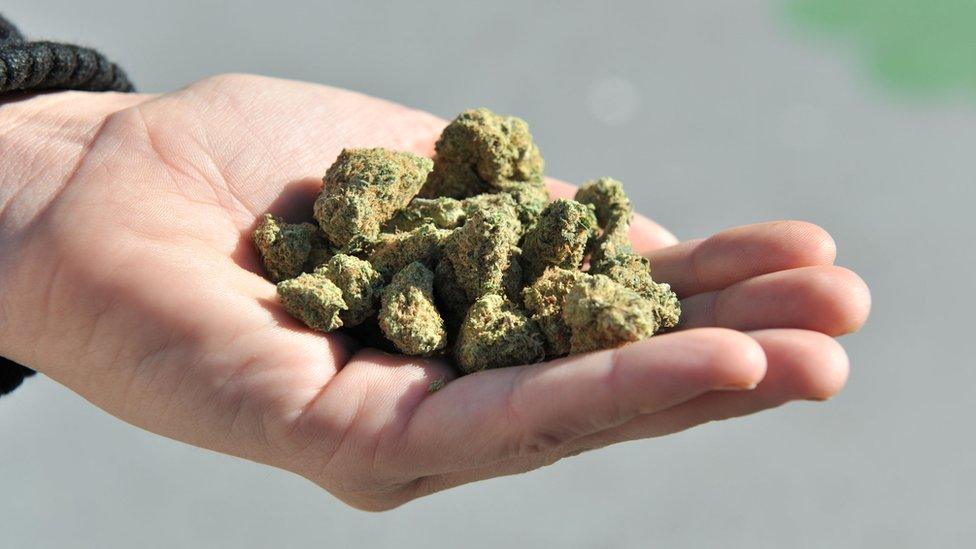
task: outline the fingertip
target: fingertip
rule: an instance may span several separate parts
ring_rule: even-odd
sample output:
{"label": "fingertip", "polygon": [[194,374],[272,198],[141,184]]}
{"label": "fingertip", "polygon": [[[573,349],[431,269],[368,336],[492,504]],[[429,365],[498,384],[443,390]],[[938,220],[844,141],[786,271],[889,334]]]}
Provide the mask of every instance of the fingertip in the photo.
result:
{"label": "fingertip", "polygon": [[764,379],[767,369],[767,358],[764,350],[760,344],[752,338],[740,331],[719,328],[707,329],[715,332],[716,343],[713,349],[714,359],[723,365],[722,377],[716,380],[716,386],[725,389],[733,389],[746,390],[753,389]]}
{"label": "fingertip", "polygon": [[724,231],[710,237],[691,250],[688,269],[693,273],[700,292],[721,288],[742,280],[764,274],[812,266],[832,265],[836,256],[836,246],[832,237],[823,229],[812,223],[788,220],[762,223],[738,227]]}
{"label": "fingertip", "polygon": [[836,259],[837,249],[835,240],[826,230],[819,226],[810,222],[794,220],[788,220],[774,223],[782,233],[785,241],[792,243],[793,261],[796,265],[832,265]]}
{"label": "fingertip", "polygon": [[850,298],[847,305],[846,317],[848,321],[844,334],[858,331],[867,321],[870,315],[872,304],[872,297],[870,289],[865,281],[856,273],[846,268],[838,268],[846,282],[847,289],[850,294]]}
{"label": "fingertip", "polygon": [[[704,378],[700,382],[713,389],[744,390],[755,388],[765,376],[767,363],[764,350],[755,340],[742,332],[720,328],[701,328],[659,336],[659,343],[671,342],[671,352],[677,353],[687,368],[691,368]],[[650,354],[651,349],[631,345],[628,352],[633,354],[637,360]]]}
{"label": "fingertip", "polygon": [[830,336],[840,336],[858,331],[865,323],[870,312],[871,304],[870,290],[860,276],[848,269],[839,267],[810,268],[809,272],[817,281],[809,286],[811,294],[808,298],[813,303],[819,304],[821,309],[818,317],[821,325],[814,328]]}
{"label": "fingertip", "polygon": [[845,350],[835,339],[827,335],[815,331],[778,329],[754,332],[752,334],[764,347],[770,361],[777,364],[776,377],[773,381],[781,400],[800,399],[822,401],[830,399],[841,391],[845,385],[849,375],[849,360]]}
{"label": "fingertip", "polygon": [[820,355],[819,359],[820,369],[817,376],[811,376],[808,388],[809,398],[813,400],[824,401],[836,396],[845,386],[849,377],[850,367],[849,358],[843,346],[836,340],[823,334],[813,334],[811,338],[820,340],[819,351]]}

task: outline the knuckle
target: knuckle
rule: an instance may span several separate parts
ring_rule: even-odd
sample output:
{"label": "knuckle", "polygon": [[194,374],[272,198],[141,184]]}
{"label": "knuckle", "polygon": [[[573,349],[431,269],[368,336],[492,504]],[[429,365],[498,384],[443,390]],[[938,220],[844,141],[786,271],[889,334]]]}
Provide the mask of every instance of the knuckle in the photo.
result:
{"label": "knuckle", "polygon": [[551,454],[573,437],[566,434],[555,431],[551,431],[540,427],[537,427],[520,434],[516,439],[515,444],[512,454],[516,457],[526,457]]}
{"label": "knuckle", "polygon": [[516,433],[511,438],[511,442],[508,454],[514,457],[528,457],[547,453],[563,444],[569,436],[568,430],[554,425],[547,425],[544,421],[535,420],[525,412],[526,400],[524,388],[527,382],[530,369],[524,369],[513,377],[512,386],[508,394],[506,405],[507,422],[511,432]]}

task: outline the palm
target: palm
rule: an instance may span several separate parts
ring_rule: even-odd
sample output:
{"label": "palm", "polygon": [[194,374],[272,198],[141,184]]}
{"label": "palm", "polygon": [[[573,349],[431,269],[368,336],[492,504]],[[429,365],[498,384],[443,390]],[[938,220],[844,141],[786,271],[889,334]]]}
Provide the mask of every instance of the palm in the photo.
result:
{"label": "palm", "polygon": [[[829,337],[856,328],[866,315],[866,292],[854,274],[832,267],[832,243],[819,229],[803,224],[762,225],[728,232],[707,241],[670,246],[670,235],[646,220],[638,224],[634,241],[654,257],[658,278],[673,281],[686,306],[684,326],[761,330],[748,336],[728,330],[690,329],[624,348],[525,368],[493,370],[455,380],[451,369],[437,361],[387,355],[358,345],[346,336],[314,334],[286,316],[276,304],[274,286],[263,279],[248,237],[256,218],[267,210],[294,220],[306,216],[321,175],[343,146],[381,146],[429,154],[443,122],[431,116],[354,94],[308,85],[247,77],[223,77],[142,103],[109,118],[64,187],[41,216],[37,272],[51,273],[44,307],[59,312],[43,332],[59,335],[44,343],[39,362],[73,355],[78,364],[56,377],[105,409],[140,426],[188,442],[294,470],[323,485],[347,501],[366,508],[384,508],[439,489],[485,477],[531,469],[582,450],[624,440],[671,433],[705,421],[753,412],[797,397],[827,397],[842,386],[846,364],[841,350]],[[427,392],[431,381],[452,381],[438,393]],[[755,391],[729,392],[718,389],[751,386],[765,379]],[[554,192],[566,194],[566,186],[554,182]]]}

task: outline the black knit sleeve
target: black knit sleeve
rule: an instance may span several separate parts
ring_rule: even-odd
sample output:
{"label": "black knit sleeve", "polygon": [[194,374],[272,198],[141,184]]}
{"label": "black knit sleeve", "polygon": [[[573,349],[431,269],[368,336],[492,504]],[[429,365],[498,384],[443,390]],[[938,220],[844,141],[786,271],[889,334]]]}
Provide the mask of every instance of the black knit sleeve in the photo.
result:
{"label": "black knit sleeve", "polygon": [[42,41],[27,41],[10,22],[0,15],[0,93],[15,91],[36,91],[60,89],[130,92],[135,90],[123,70],[96,51],[89,48],[73,45]]}

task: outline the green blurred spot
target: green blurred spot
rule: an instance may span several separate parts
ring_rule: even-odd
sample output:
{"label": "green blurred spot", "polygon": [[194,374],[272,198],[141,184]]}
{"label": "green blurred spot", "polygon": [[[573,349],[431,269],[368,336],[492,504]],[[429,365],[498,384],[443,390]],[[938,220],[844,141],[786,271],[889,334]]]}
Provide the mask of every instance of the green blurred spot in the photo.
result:
{"label": "green blurred spot", "polygon": [[976,92],[976,0],[788,0],[789,16],[802,23],[846,36],[867,56],[872,72],[884,82],[913,91],[931,92],[963,89],[971,93]]}

